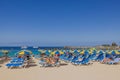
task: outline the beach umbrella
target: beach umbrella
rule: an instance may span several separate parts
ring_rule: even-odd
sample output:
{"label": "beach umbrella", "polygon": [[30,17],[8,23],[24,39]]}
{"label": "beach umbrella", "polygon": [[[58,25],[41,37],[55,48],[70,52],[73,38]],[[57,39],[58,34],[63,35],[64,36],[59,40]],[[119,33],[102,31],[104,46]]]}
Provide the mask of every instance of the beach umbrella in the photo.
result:
{"label": "beach umbrella", "polygon": [[93,51],[96,51],[96,48],[92,48]]}
{"label": "beach umbrella", "polygon": [[25,55],[30,55],[30,53],[29,52],[25,52]]}
{"label": "beach umbrella", "polygon": [[80,50],[76,50],[78,51],[79,54],[80,52]]}
{"label": "beach umbrella", "polygon": [[116,54],[115,50],[112,50],[111,53],[112,55],[116,55]]}
{"label": "beach umbrella", "polygon": [[7,50],[2,50],[1,52],[5,54],[8,54],[10,52]]}
{"label": "beach umbrella", "polygon": [[106,51],[107,54],[111,54],[111,51]]}
{"label": "beach umbrella", "polygon": [[89,55],[89,54],[88,50],[85,50],[84,53],[85,55]]}
{"label": "beach umbrella", "polygon": [[102,50],[98,51],[99,55],[100,54],[106,53]]}
{"label": "beach umbrella", "polygon": [[115,52],[116,54],[120,54],[120,52],[116,50]]}
{"label": "beach umbrella", "polygon": [[78,50],[74,50],[74,53],[75,55],[79,55],[80,52]]}
{"label": "beach umbrella", "polygon": [[92,54],[93,52],[94,51],[89,51],[89,54]]}
{"label": "beach umbrella", "polygon": [[50,55],[50,52],[48,50],[44,53],[47,55]]}
{"label": "beach umbrella", "polygon": [[40,49],[37,51],[41,52],[43,50]]}
{"label": "beach umbrella", "polygon": [[45,53],[47,51],[45,50],[37,50],[41,53]]}
{"label": "beach umbrella", "polygon": [[74,53],[74,51],[73,50],[69,50],[70,53]]}
{"label": "beach umbrella", "polygon": [[96,52],[97,54],[97,50],[93,50]]}
{"label": "beach umbrella", "polygon": [[60,54],[60,52],[58,51],[56,51],[55,54]]}
{"label": "beach umbrella", "polygon": [[19,52],[18,51],[18,55],[28,55],[32,54],[32,52],[28,50],[23,50]]}
{"label": "beach umbrella", "polygon": [[85,51],[83,49],[80,53],[80,54],[84,54]]}
{"label": "beach umbrella", "polygon": [[88,50],[89,54],[93,54],[94,50],[92,48]]}
{"label": "beach umbrella", "polygon": [[76,50],[74,50],[74,53],[78,53],[78,51]]}
{"label": "beach umbrella", "polygon": [[5,59],[9,58],[8,57],[8,55],[9,51],[7,50],[2,50],[1,52],[5,55]]}
{"label": "beach umbrella", "polygon": [[110,51],[106,51],[105,57],[108,58],[112,57],[111,56],[111,52]]}
{"label": "beach umbrella", "polygon": [[54,55],[55,53],[55,51],[53,51],[52,50],[51,55]]}
{"label": "beach umbrella", "polygon": [[52,50],[48,50],[49,54],[51,51]]}
{"label": "beach umbrella", "polygon": [[24,51],[22,51],[18,54],[20,55],[24,55]]}
{"label": "beach umbrella", "polygon": [[99,53],[100,51],[98,49],[96,53]]}
{"label": "beach umbrella", "polygon": [[60,54],[64,54],[64,52],[62,51],[60,51]]}

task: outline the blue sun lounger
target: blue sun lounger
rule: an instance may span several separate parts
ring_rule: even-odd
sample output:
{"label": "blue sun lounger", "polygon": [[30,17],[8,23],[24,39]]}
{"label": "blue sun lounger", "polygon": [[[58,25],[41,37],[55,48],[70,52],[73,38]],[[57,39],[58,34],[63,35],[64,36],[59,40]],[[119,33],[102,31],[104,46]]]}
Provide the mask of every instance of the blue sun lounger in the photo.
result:
{"label": "blue sun lounger", "polygon": [[61,60],[65,60],[66,57],[67,59],[67,55],[65,54],[63,54],[59,57]]}
{"label": "blue sun lounger", "polygon": [[46,62],[44,60],[40,60],[39,63],[42,67],[45,67],[46,66]]}
{"label": "blue sun lounger", "polygon": [[9,63],[5,65],[9,68],[10,67],[20,67],[24,64],[22,63]]}
{"label": "blue sun lounger", "polygon": [[96,58],[96,54],[94,53],[90,55],[89,59],[91,60],[95,60]]}
{"label": "blue sun lounger", "polygon": [[79,58],[79,56],[74,56],[72,60],[70,62],[74,64],[75,64],[76,60],[77,62]]}
{"label": "blue sun lounger", "polygon": [[104,59],[104,54],[101,54],[94,60],[102,62]]}
{"label": "blue sun lounger", "polygon": [[71,61],[73,57],[72,55],[68,55],[65,59],[64,57],[64,61]]}
{"label": "blue sun lounger", "polygon": [[116,58],[112,61],[108,62],[108,64],[116,64],[120,62],[120,58]]}
{"label": "blue sun lounger", "polygon": [[89,58],[84,59],[80,64],[83,65],[85,65],[89,64],[89,60],[90,62]]}
{"label": "blue sun lounger", "polygon": [[80,61],[75,61],[75,63],[73,64],[80,65],[84,65],[89,64],[90,58],[90,54],[87,59],[86,57],[85,59],[85,57]]}
{"label": "blue sun lounger", "polygon": [[9,68],[10,67],[19,67],[23,65],[24,64],[24,60],[20,58],[15,58],[11,60],[10,63],[9,63],[5,65]]}

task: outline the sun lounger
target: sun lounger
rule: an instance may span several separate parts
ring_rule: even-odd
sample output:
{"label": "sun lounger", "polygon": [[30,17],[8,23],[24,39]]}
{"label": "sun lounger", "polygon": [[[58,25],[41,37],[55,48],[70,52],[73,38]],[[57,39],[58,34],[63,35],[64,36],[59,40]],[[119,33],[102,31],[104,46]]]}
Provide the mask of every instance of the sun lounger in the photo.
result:
{"label": "sun lounger", "polygon": [[60,66],[60,62],[59,61],[55,63],[54,66],[60,67],[58,66]]}
{"label": "sun lounger", "polygon": [[95,60],[96,56],[96,54],[94,53],[90,55],[89,59],[91,60]]}
{"label": "sun lounger", "polygon": [[99,54],[99,56],[94,60],[102,62],[104,59],[104,54]]}
{"label": "sun lounger", "polygon": [[23,66],[24,62],[24,60],[19,58],[17,58],[19,59],[15,58],[13,59],[7,64],[5,65],[9,68],[10,67],[18,67]]}
{"label": "sun lounger", "polygon": [[23,63],[9,63],[5,65],[9,68],[12,67],[19,67],[23,66]]}
{"label": "sun lounger", "polygon": [[42,60],[41,59],[39,63],[42,67],[46,66],[46,62]]}
{"label": "sun lounger", "polygon": [[74,56],[74,57],[71,61],[71,63],[75,64],[76,61],[80,61],[78,60],[79,58],[79,56]]}
{"label": "sun lounger", "polygon": [[68,62],[72,60],[73,56],[72,55],[68,55],[68,56],[64,58],[65,59],[63,60]]}
{"label": "sun lounger", "polygon": [[116,64],[120,62],[120,58],[117,58],[112,61],[108,62],[108,64]]}
{"label": "sun lounger", "polygon": [[84,65],[89,64],[90,58],[90,56],[87,58],[84,57],[81,61],[75,61],[75,63],[73,64],[78,65]]}

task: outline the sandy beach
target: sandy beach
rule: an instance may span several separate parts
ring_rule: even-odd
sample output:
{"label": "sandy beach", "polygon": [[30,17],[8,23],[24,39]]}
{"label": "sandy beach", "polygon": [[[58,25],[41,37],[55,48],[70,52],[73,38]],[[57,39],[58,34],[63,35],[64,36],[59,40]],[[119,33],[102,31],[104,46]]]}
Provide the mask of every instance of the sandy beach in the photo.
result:
{"label": "sandy beach", "polygon": [[36,59],[34,59],[36,66],[29,67],[29,68],[13,69],[8,69],[3,63],[2,67],[0,67],[0,76],[1,80],[42,80],[40,79],[45,80],[120,80],[119,73],[120,75],[120,64],[116,65],[109,65],[103,64],[96,62],[95,62],[92,64],[85,66],[86,65],[82,66],[75,66],[70,63],[66,64],[67,63],[62,62],[62,65],[59,67],[49,67],[43,68],[45,67],[40,67],[39,63],[38,65],[38,60]]}
{"label": "sandy beach", "polygon": [[0,80],[120,80],[120,35],[119,37],[120,31],[120,0],[0,0]]}

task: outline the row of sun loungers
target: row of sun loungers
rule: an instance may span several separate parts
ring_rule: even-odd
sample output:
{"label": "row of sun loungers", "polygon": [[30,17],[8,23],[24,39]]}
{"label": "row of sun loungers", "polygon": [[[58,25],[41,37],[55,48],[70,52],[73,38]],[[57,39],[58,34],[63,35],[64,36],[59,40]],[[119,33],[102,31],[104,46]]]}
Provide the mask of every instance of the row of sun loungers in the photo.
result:
{"label": "row of sun loungers", "polygon": [[[73,52],[72,54],[68,53],[65,53],[59,56],[60,60],[64,60],[63,61],[71,63],[75,65],[85,65],[90,64],[90,63],[95,61],[106,64],[116,64],[120,62],[120,57],[119,59],[120,56],[119,55],[107,54],[101,52],[103,51],[100,51],[99,54],[95,52],[94,52],[91,54],[90,54],[86,52],[83,54],[79,54],[73,55]],[[40,61],[39,63],[43,66],[47,66],[47,63],[44,61]],[[105,61],[105,59],[109,59],[109,61]],[[109,58],[113,57],[112,58],[112,59]]]}
{"label": "row of sun loungers", "polygon": [[[105,54],[101,52],[98,54],[94,52],[91,54],[87,53],[81,54],[77,54],[75,55],[68,53],[69,54],[65,53],[60,55],[59,58],[60,60],[53,63],[48,63],[47,61],[43,60],[39,60],[39,64],[44,67],[51,66],[60,66],[60,62],[61,60],[67,62],[72,63],[74,65],[86,65],[90,64],[90,63],[95,61],[106,64],[115,64],[120,62],[120,58],[118,56],[109,54]],[[22,58],[14,58],[7,64],[5,65],[9,68],[16,67],[24,67],[26,62],[26,60]],[[111,57],[112,55],[112,59],[108,61],[106,60],[109,59]]]}
{"label": "row of sun loungers", "polygon": [[[79,65],[83,65],[88,64],[92,61],[104,62],[103,61],[106,57],[107,58],[105,54],[102,53],[98,54],[95,53],[91,54],[77,55],[73,56],[69,54],[68,55],[66,54],[61,55],[60,58],[62,60],[66,62],[69,62],[73,64]],[[120,62],[120,58],[114,58],[114,59],[108,62],[105,62],[107,64],[115,64]]]}

